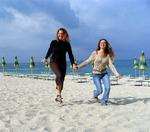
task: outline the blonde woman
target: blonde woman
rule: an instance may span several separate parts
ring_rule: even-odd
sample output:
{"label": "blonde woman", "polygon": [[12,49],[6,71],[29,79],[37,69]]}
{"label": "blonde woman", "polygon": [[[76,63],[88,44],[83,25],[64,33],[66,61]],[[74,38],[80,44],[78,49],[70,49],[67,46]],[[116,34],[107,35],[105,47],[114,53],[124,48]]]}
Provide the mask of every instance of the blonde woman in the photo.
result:
{"label": "blonde woman", "polygon": [[57,95],[55,101],[62,103],[62,98],[61,94],[63,89],[63,85],[66,73],[66,53],[68,53],[72,66],[74,67],[75,63],[75,62],[71,47],[68,33],[66,29],[63,28],[59,28],[56,34],[56,40],[52,40],[52,41],[45,57],[42,61],[43,63],[46,62],[47,58],[50,57],[50,66],[52,71],[53,71],[56,76],[56,83]]}

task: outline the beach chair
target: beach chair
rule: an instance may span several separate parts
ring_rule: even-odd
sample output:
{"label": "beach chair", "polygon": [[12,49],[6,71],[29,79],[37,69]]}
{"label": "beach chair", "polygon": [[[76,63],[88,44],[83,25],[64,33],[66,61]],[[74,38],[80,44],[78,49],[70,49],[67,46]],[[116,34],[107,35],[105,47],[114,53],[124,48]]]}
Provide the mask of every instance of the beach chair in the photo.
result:
{"label": "beach chair", "polygon": [[139,79],[136,79],[134,85],[137,86],[142,86],[143,84],[143,80]]}
{"label": "beach chair", "polygon": [[77,78],[76,82],[79,83],[84,83],[88,82],[88,79],[87,78],[79,77],[81,78]]}
{"label": "beach chair", "polygon": [[88,76],[84,74],[75,74],[73,75],[71,80],[75,81],[77,83],[85,83],[89,81],[89,78],[88,80],[89,74]]}
{"label": "beach chair", "polygon": [[128,82],[132,82],[136,80],[138,78],[134,76],[135,75],[129,74],[128,78]]}
{"label": "beach chair", "polygon": [[143,86],[143,81],[144,83],[145,77],[144,76],[140,76],[134,79],[134,85],[137,86]]}
{"label": "beach chair", "polygon": [[150,87],[150,77],[148,76],[144,76],[144,81],[143,79],[144,85],[145,85],[149,87]]}

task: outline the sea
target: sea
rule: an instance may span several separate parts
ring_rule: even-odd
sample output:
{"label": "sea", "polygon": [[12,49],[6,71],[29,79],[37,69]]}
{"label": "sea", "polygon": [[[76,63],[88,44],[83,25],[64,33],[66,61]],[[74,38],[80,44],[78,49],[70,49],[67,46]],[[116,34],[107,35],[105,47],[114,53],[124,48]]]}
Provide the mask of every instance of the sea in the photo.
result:
{"label": "sea", "polygon": [[[19,67],[17,68],[15,68],[13,63],[7,63],[4,69],[0,64],[0,72],[14,73],[25,74],[53,74],[53,73],[50,68],[46,68],[45,65],[40,62],[35,62],[35,66],[34,68],[30,68],[29,65],[29,63],[19,63]],[[133,60],[132,59],[128,60],[115,60],[114,64],[117,70],[121,76],[135,75],[136,76],[145,74],[144,75],[150,76],[150,67],[149,69],[150,64],[150,60],[147,60],[147,70],[144,71],[136,70],[133,68]],[[73,73],[80,74],[91,74],[92,72],[92,65],[90,64],[85,67],[80,69],[76,71],[72,70],[71,67],[69,60],[67,63],[67,74],[75,74]],[[108,73],[111,75],[113,75],[110,69],[108,67]],[[79,64],[83,61],[78,61],[78,65]]]}

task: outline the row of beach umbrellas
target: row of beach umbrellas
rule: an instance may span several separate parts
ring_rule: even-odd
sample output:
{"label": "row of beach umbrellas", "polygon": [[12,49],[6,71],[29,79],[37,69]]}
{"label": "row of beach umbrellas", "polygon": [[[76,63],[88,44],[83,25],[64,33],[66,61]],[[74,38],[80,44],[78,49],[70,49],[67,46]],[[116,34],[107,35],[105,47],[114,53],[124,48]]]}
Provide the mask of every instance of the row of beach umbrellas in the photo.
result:
{"label": "row of beach umbrellas", "polygon": [[[35,69],[35,64],[33,56],[31,56],[29,66],[31,70],[31,75],[34,67]],[[18,68],[19,68],[19,63],[18,58],[19,57],[15,56],[14,63],[14,68],[16,69],[16,73]],[[1,65],[3,69],[3,73],[5,70],[6,64],[5,57],[2,57],[2,61]],[[49,62],[45,62],[45,68],[49,68],[50,67]]]}
{"label": "row of beach umbrellas", "polygon": [[[143,50],[139,60],[136,58],[134,58],[134,62],[133,67],[135,70],[135,77],[139,76],[138,75],[138,73],[140,77],[140,70],[141,72],[142,70],[143,74],[144,77],[144,73],[148,68],[147,65],[144,52]],[[31,56],[29,66],[31,70],[31,75],[32,73],[33,68],[35,68],[35,64],[33,56]],[[19,64],[17,56],[15,56],[14,63],[14,68],[16,69],[16,73],[19,66]],[[6,62],[4,57],[2,57],[2,61],[1,65],[3,69],[3,73],[4,71],[6,66]],[[49,68],[50,67],[49,62],[50,61],[46,62],[45,63],[45,68]],[[138,72],[139,70],[139,73]]]}
{"label": "row of beach umbrellas", "polygon": [[[145,73],[144,72],[148,69],[144,52],[143,50],[139,60],[137,58],[134,58],[134,64],[133,64],[133,67],[135,69],[135,77],[137,77],[138,75],[139,74],[140,77],[140,71],[142,71],[143,72],[143,77]],[[139,72],[139,73],[138,73]]]}

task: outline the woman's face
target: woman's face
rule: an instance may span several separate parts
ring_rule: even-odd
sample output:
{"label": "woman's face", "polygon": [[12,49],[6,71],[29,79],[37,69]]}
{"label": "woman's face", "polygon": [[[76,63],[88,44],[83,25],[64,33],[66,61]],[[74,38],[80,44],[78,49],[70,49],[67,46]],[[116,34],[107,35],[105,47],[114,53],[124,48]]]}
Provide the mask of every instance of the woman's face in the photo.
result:
{"label": "woman's face", "polygon": [[105,49],[106,47],[106,41],[105,40],[101,40],[100,43],[100,49]]}
{"label": "woman's face", "polygon": [[64,41],[66,38],[66,34],[62,31],[64,30],[59,30],[57,34],[58,40],[60,40]]}

